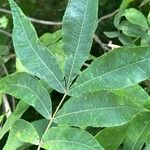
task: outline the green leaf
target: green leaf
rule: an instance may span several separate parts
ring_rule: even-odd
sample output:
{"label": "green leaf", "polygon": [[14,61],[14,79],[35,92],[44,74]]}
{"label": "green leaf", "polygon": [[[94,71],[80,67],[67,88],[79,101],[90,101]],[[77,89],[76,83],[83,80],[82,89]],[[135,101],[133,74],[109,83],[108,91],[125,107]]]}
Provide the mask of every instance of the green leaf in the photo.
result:
{"label": "green leaf", "polygon": [[144,112],[146,113],[141,113],[135,117],[131,123],[130,124],[128,129],[126,138],[124,144],[124,148],[127,149],[132,150],[130,149],[135,150],[141,150],[141,149],[146,141],[148,137],[150,134],[150,113],[148,112]]}
{"label": "green leaf", "polygon": [[17,72],[29,72],[23,65],[19,59],[17,57],[16,60],[16,68]]}
{"label": "green leaf", "polygon": [[9,133],[9,135],[6,143],[3,149],[4,150],[11,150],[13,148],[15,150],[22,150],[26,149],[32,145],[28,143],[25,143],[19,140],[16,135],[17,130],[13,128],[12,128]]}
{"label": "green leaf", "polygon": [[61,34],[61,30],[59,30],[53,33],[46,33],[40,37],[40,41],[46,46],[48,47],[48,48],[54,55],[57,59],[59,63],[60,67],[61,65],[62,70],[64,70],[65,55],[62,47],[62,42],[61,38],[62,38]]}
{"label": "green leaf", "polygon": [[25,16],[21,10],[13,0],[9,0],[13,16],[14,25],[13,34],[13,42],[17,56],[28,71],[34,75],[35,75],[40,78],[45,80],[51,87],[60,92],[65,92],[65,85],[63,75],[60,67],[54,55],[45,47],[44,47],[38,39],[36,32],[29,19]]}
{"label": "green leaf", "polygon": [[139,37],[143,36],[146,32],[146,30],[139,26],[131,23],[127,21],[122,21],[120,25],[119,24],[119,29],[126,35],[132,37]]}
{"label": "green leaf", "polygon": [[127,46],[134,46],[135,45],[134,42],[131,37],[129,37],[126,35],[122,33],[118,35],[120,36],[118,37],[120,42],[124,45]]}
{"label": "green leaf", "polygon": [[0,124],[5,116],[5,114],[1,115],[0,116]]}
{"label": "green leaf", "polygon": [[16,73],[8,76],[0,80],[0,92],[3,92],[14,96],[22,100],[28,104],[34,107],[39,113],[45,117],[45,118],[50,119],[51,115],[51,100],[49,95],[45,88],[41,85],[40,81],[31,75],[27,73],[22,73],[22,72],[20,73]]}
{"label": "green leaf", "polygon": [[140,5],[140,7],[150,2],[150,0],[143,0]]}
{"label": "green leaf", "polygon": [[69,87],[73,79],[79,74],[80,70],[81,67],[88,56],[92,45],[93,37],[95,30],[97,26],[98,14],[98,0],[93,0],[70,0],[65,13],[63,20],[62,34],[63,42],[63,48],[67,58],[65,65],[65,77],[67,82],[67,86]]}
{"label": "green leaf", "polygon": [[42,137],[48,125],[49,121],[50,120],[42,119],[41,120],[37,120],[33,122],[32,123],[32,124],[36,130],[40,138]]}
{"label": "green leaf", "polygon": [[9,116],[4,125],[0,130],[0,138],[1,140],[4,135],[13,125],[23,114],[28,108],[29,106],[25,103],[22,101],[20,101],[17,106],[14,112]]}
{"label": "green leaf", "polygon": [[146,103],[150,101],[150,97],[146,91],[144,91],[144,89],[138,85],[136,85],[134,86],[129,87],[122,89],[113,91],[116,95],[120,97],[124,97],[128,99],[134,103],[134,105],[136,105],[140,107],[143,107],[145,104]]}
{"label": "green leaf", "polygon": [[114,19],[114,24],[117,29],[119,25],[121,20],[122,15],[128,6],[131,2],[135,1],[136,0],[122,0],[121,5],[120,4],[118,15],[117,13]]}
{"label": "green leaf", "polygon": [[117,150],[120,145],[122,144],[124,139],[125,139],[127,128],[129,126],[125,125],[123,126],[114,127],[110,128],[106,128],[102,130],[96,135],[96,139],[105,149],[106,150]]}
{"label": "green leaf", "polygon": [[133,8],[129,8],[131,9],[126,9],[124,14],[123,14],[127,19],[127,20],[133,24],[138,25],[144,28],[148,29],[149,28],[148,25],[147,21],[145,17],[141,12],[142,11],[137,10]]}
{"label": "green leaf", "polygon": [[150,10],[147,18],[149,24],[150,26]]}
{"label": "green leaf", "polygon": [[146,35],[145,33],[141,39],[141,45],[150,45],[150,30],[149,30]]}
{"label": "green leaf", "polygon": [[93,136],[86,132],[80,129],[70,128],[58,128],[54,127],[50,129],[49,129],[45,135],[43,137],[43,142],[42,147],[49,150],[54,150],[52,149],[59,150],[78,150],[76,149],[83,150],[104,150],[100,145],[94,138]]}
{"label": "green leaf", "polygon": [[6,16],[2,16],[1,18],[0,16],[0,28],[6,29],[9,21],[7,17]]}
{"label": "green leaf", "polygon": [[13,126],[14,130],[16,130],[16,137],[22,141],[26,143],[30,143],[36,145],[38,145],[40,140],[39,137],[39,136],[34,127],[32,124],[24,120],[19,119],[21,120],[16,121],[14,125]]}
{"label": "green leaf", "polygon": [[39,136],[34,127],[28,122],[24,120],[23,120],[19,119],[21,120],[16,121],[11,130],[10,131],[8,138],[8,139],[4,148],[2,149],[4,150],[8,150],[12,149],[13,146],[13,149],[18,149],[22,150],[27,148],[31,146],[32,145],[28,143],[31,143],[37,145],[38,145],[39,141]]}
{"label": "green leaf", "polygon": [[124,96],[122,100],[121,96],[117,96],[114,94],[110,92],[106,91],[98,91],[100,92],[90,93],[84,94],[78,97],[73,97],[67,101],[57,114],[54,120],[57,123],[72,126],[77,126],[82,127],[86,126],[101,127],[110,127],[122,125],[127,123],[140,111],[142,111],[142,109],[130,104],[130,103],[125,105],[122,101],[128,101],[130,100],[124,98]]}
{"label": "green leaf", "polygon": [[150,60],[150,46],[141,46],[139,47],[127,47],[116,49],[98,58],[92,63],[90,67],[81,73],[76,82],[72,87],[69,93],[71,95],[76,95],[81,94],[87,92],[91,92],[96,91],[102,89],[109,89],[111,90],[123,88],[127,87],[132,86],[150,77],[150,65],[149,67]]}
{"label": "green leaf", "polygon": [[48,47],[48,46],[57,42],[62,38],[61,34],[61,30],[59,30],[53,33],[47,33],[43,34],[40,38],[40,40],[43,44],[43,45]]}
{"label": "green leaf", "polygon": [[117,31],[114,31],[110,32],[104,32],[105,35],[110,38],[115,38],[119,36],[119,33]]}

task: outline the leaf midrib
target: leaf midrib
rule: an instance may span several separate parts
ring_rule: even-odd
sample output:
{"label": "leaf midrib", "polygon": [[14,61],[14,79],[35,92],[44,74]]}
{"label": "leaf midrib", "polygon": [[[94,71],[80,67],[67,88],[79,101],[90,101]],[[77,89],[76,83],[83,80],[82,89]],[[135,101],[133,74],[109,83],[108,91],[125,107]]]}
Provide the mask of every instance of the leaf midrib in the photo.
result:
{"label": "leaf midrib", "polygon": [[[132,108],[133,110],[133,107],[129,106],[125,106],[119,105],[121,106],[107,107],[98,108],[94,109],[96,108],[90,109],[82,110],[75,112],[63,113],[65,114],[59,115],[53,119],[56,119],[69,115],[77,114],[85,112],[88,112],[102,110],[115,109],[129,108]],[[139,108],[134,108],[135,111],[136,110],[143,110]]]}
{"label": "leaf midrib", "polygon": [[61,142],[71,143],[84,146],[84,147],[91,148],[94,150],[98,150],[88,145],[81,143],[73,141],[65,140],[49,140],[44,143],[42,144],[45,144],[50,141],[51,142],[53,143],[58,142],[60,143]]}

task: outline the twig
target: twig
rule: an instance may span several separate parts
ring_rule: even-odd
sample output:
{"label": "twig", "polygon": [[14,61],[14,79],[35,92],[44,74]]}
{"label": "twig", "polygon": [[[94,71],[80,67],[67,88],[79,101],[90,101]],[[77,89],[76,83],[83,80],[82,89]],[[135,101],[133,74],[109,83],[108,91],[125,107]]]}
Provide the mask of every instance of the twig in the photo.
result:
{"label": "twig", "polygon": [[[49,21],[37,19],[30,17],[28,17],[31,21],[37,23],[47,25],[54,25],[61,26],[62,24],[62,22]],[[10,10],[5,10],[7,9],[0,8],[0,12],[10,14],[12,14]]]}
{"label": "twig", "polygon": [[4,113],[6,113],[6,117],[8,118],[11,114],[11,109],[6,95],[4,93],[3,98],[3,103],[4,109]]}
{"label": "twig", "polygon": [[101,17],[100,19],[99,17],[98,23],[102,21],[103,20],[113,17],[119,10],[118,8],[117,10],[116,10],[111,13]]}
{"label": "twig", "polygon": [[[48,125],[43,135],[47,132],[53,122],[54,118],[59,110],[67,95],[67,93],[65,93],[65,94],[57,107],[51,119],[50,120]],[[42,139],[39,143],[37,150],[40,150],[41,149],[42,141]]]}
{"label": "twig", "polygon": [[1,33],[11,38],[12,37],[11,33],[8,32],[1,29],[0,28],[0,33]]}
{"label": "twig", "polygon": [[109,46],[112,50],[116,48],[120,48],[122,46],[114,44],[113,44],[111,40],[108,44],[108,48]]}
{"label": "twig", "polygon": [[104,51],[107,51],[105,50],[109,51],[110,50],[107,46],[107,44],[103,43],[95,33],[94,35],[94,40],[101,46]]}
{"label": "twig", "polygon": [[[4,105],[3,103],[4,110],[8,110],[9,109],[7,109],[9,104],[6,94],[5,96],[5,101],[3,98],[3,101]],[[15,109],[15,101],[13,95],[12,97],[12,111],[16,110]],[[9,75],[9,73],[4,63],[2,66],[6,75]],[[5,105],[5,103],[6,103],[6,104]],[[10,106],[9,105],[9,107],[10,107]],[[5,107],[6,107],[6,108],[5,109]],[[7,112],[8,111],[6,111],[6,112]],[[11,111],[10,112],[11,114]],[[8,115],[9,115],[9,114],[8,113]]]}

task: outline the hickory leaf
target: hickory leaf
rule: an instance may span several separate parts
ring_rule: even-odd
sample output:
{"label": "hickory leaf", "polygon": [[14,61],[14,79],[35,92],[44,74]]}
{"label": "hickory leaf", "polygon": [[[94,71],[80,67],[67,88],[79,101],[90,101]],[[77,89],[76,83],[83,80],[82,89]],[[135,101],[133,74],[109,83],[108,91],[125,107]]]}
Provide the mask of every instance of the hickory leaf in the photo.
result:
{"label": "hickory leaf", "polygon": [[20,101],[17,106],[15,110],[8,118],[1,129],[0,130],[0,139],[2,139],[2,138],[7,131],[8,133],[8,131],[18,119],[22,116],[24,112],[28,109],[29,105],[28,105],[22,101]]}
{"label": "hickory leaf", "polygon": [[125,139],[127,128],[129,126],[125,125],[124,126],[120,126],[108,128],[106,128],[102,130],[97,134],[95,138],[98,140],[96,141],[100,141],[99,142],[105,149],[106,150],[115,150],[122,144],[124,139]]}
{"label": "hickory leaf", "polygon": [[[106,91],[100,91],[98,92],[85,94],[78,97],[73,97],[67,102],[64,105],[60,110],[54,120],[57,123],[72,126],[85,127],[83,126],[103,127],[110,127],[122,125],[128,123],[138,112],[142,111],[142,108],[139,108],[133,105],[128,104],[124,104],[122,101],[121,96],[120,97],[110,92]],[[123,100],[127,102],[127,99]]]}
{"label": "hickory leaf", "polygon": [[133,8],[129,8],[131,9],[126,9],[124,14],[123,14],[127,19],[127,20],[133,24],[138,25],[144,28],[148,29],[148,23],[145,17],[140,11]]}
{"label": "hickory leaf", "polygon": [[42,147],[48,150],[54,150],[52,149],[61,150],[77,150],[75,149],[84,150],[104,150],[99,143],[95,140],[93,136],[88,133],[87,132],[80,129],[70,128],[58,128],[54,127],[50,129],[49,129],[45,135],[44,133],[43,140],[42,138],[43,142]]}
{"label": "hickory leaf", "polygon": [[10,131],[8,139],[4,148],[3,149],[3,150],[7,150],[12,149],[13,146],[13,149],[18,149],[22,150],[27,148],[31,146],[31,144],[29,143],[38,144],[39,138],[38,134],[33,126],[28,122],[24,120],[21,119],[15,122],[15,123]]}
{"label": "hickory leaf", "polygon": [[23,100],[26,103],[32,106],[42,115],[46,118],[50,119],[51,117],[51,100],[49,95],[45,88],[40,84],[40,81],[31,75],[27,73],[17,73],[8,76],[0,80],[0,92],[2,92],[7,93],[16,97]]}
{"label": "hickory leaf", "polygon": [[150,64],[149,66],[150,60],[150,46],[141,46],[137,47],[127,47],[116,49],[98,58],[93,62],[89,68],[82,72],[80,76],[78,78],[75,83],[70,90],[69,95],[76,95],[87,92],[93,92],[102,89],[107,89],[111,90],[129,87],[134,85],[146,79],[150,76]]}
{"label": "hickory leaf", "polygon": [[141,150],[141,149],[146,141],[147,141],[147,139],[150,134],[150,113],[148,112],[144,112],[146,113],[142,113],[136,116],[130,124],[128,129],[124,145],[124,148],[128,150],[132,149],[133,150]]}
{"label": "hickory leaf", "polygon": [[62,34],[63,44],[63,48],[66,56],[65,69],[65,76],[67,84],[68,89],[73,79],[79,74],[80,70],[81,67],[88,56],[92,45],[93,37],[95,30],[97,26],[98,10],[98,0],[70,0],[63,18]]}
{"label": "hickory leaf", "polygon": [[[25,16],[21,10],[13,0],[9,0],[13,16],[14,27],[13,32],[13,42],[15,50],[17,56],[25,67],[31,74],[35,75],[40,78],[45,80],[49,85],[55,89],[60,92],[65,92],[64,80],[62,72],[60,67],[55,57],[52,52],[47,49],[49,48],[44,47],[38,38],[35,30],[29,19]],[[32,61],[29,60],[34,60]]]}

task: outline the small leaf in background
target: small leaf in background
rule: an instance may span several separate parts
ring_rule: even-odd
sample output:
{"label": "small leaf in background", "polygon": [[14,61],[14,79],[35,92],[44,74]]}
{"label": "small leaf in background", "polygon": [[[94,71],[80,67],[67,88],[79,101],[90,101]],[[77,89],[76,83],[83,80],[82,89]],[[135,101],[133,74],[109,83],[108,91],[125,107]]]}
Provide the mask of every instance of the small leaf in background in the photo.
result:
{"label": "small leaf in background", "polygon": [[51,100],[49,94],[46,90],[41,84],[39,80],[33,76],[27,73],[19,72],[21,73],[16,73],[8,76],[0,80],[0,91],[14,96],[22,100],[28,104],[32,106],[42,115],[46,118],[49,119],[51,118],[51,110],[52,112]]}
{"label": "small leaf in background", "polygon": [[119,36],[119,33],[117,31],[114,31],[110,32],[104,32],[105,35],[110,38],[115,38]]}
{"label": "small leaf in background", "polygon": [[131,3],[135,0],[122,0],[121,4],[119,8],[119,12],[115,15],[114,21],[114,25],[117,29],[119,25],[121,20],[122,15],[130,3]]}
{"label": "small leaf in background", "polygon": [[141,39],[141,45],[150,45],[150,30],[146,33],[148,34],[143,35]]}
{"label": "small leaf in background", "polygon": [[136,116],[129,125],[129,129],[128,127],[126,138],[124,144],[124,148],[128,150],[128,149],[131,150],[131,149],[134,150],[141,150],[141,149],[146,141],[147,141],[147,139],[150,134],[150,113],[148,112],[144,112],[146,113],[141,113]]}
{"label": "small leaf in background", "polygon": [[[73,97],[68,100],[60,110],[56,116],[54,120],[54,122],[70,126],[77,126],[81,127],[85,126],[102,127],[110,127],[122,125],[127,123],[139,112],[144,110],[143,108],[139,108],[136,106],[130,104],[123,104],[121,96],[117,96],[114,94],[110,92],[106,91],[100,91],[98,92],[85,94],[78,97]],[[126,101],[130,101],[131,100],[125,99],[123,100]]]}
{"label": "small leaf in background", "polygon": [[60,128],[52,127],[52,128],[48,130],[46,134],[44,134],[43,139],[42,138],[43,142],[42,147],[49,150],[54,150],[52,149],[61,150],[78,150],[76,149],[83,150],[104,150],[101,146],[95,139],[94,137],[87,132],[80,129],[72,128]]}
{"label": "small leaf in background", "polygon": [[64,69],[65,56],[62,46],[62,41],[61,30],[59,30],[53,33],[46,33],[40,37],[40,40],[44,45],[45,46],[49,49],[49,51],[53,53],[57,59],[59,63],[59,64],[61,67],[63,71]]}
{"label": "small leaf in background", "polygon": [[22,101],[20,101],[17,106],[15,110],[7,119],[3,126],[0,130],[0,140],[1,140],[5,133],[8,132],[8,131],[18,119],[22,116],[24,112],[28,109],[29,105],[28,105]]}
{"label": "small leaf in background", "polygon": [[8,46],[4,45],[0,45],[0,64],[1,66],[4,62],[5,63],[10,59],[8,53],[9,55],[9,50]]}
{"label": "small leaf in background", "polygon": [[[49,51],[47,47],[43,46],[43,45],[39,40],[36,32],[30,20],[26,17],[18,6],[13,0],[9,0],[12,12],[14,25],[13,34],[13,42],[15,50],[17,56],[28,71],[33,75],[35,75],[40,78],[46,81],[51,87],[60,92],[63,93],[66,91],[65,88],[65,83],[64,79],[63,74],[57,60],[53,54]],[[35,61],[30,61],[33,60]]]}
{"label": "small leaf in background", "polygon": [[17,72],[29,72],[23,65],[19,59],[17,57],[16,60],[16,68]]}
{"label": "small leaf in background", "polygon": [[131,37],[129,37],[126,35],[122,33],[121,34],[120,33],[118,38],[121,43],[125,46],[134,46],[135,45],[134,42]]}
{"label": "small leaf in background", "polygon": [[146,4],[150,2],[150,0],[143,0],[140,5],[140,7],[141,7]]}
{"label": "small leaf in background", "polygon": [[61,30],[59,30],[53,33],[45,33],[41,36],[39,40],[43,43],[44,46],[48,47],[48,46],[57,42],[62,38],[61,34]]}
{"label": "small leaf in background", "polygon": [[147,18],[149,25],[150,27],[150,10]]}
{"label": "small leaf in background", "polygon": [[120,30],[126,35],[132,37],[142,37],[145,33],[146,35],[146,30],[143,28],[137,25],[131,23],[125,20],[121,22],[119,26],[119,30]]}
{"label": "small leaf in background", "polygon": [[73,80],[80,72],[81,67],[88,57],[90,52],[93,40],[93,36],[97,26],[98,22],[98,0],[71,0],[68,4],[66,11],[63,18],[62,35],[63,46],[64,52],[66,56],[65,69],[65,77],[67,84],[67,88],[69,88]]}
{"label": "small leaf in background", "polygon": [[1,18],[0,16],[0,28],[6,29],[9,21],[7,17],[6,16],[2,16]]}
{"label": "small leaf in background", "polygon": [[149,28],[148,25],[147,21],[145,17],[140,11],[133,8],[128,8],[130,9],[126,9],[124,15],[127,19],[127,20],[133,24],[135,24],[147,29]]}
{"label": "small leaf in background", "polygon": [[73,86],[72,86],[70,90],[69,95],[77,95],[88,92],[93,92],[101,89],[105,89],[114,90],[127,87],[132,86],[144,80],[149,78],[150,74],[150,68],[149,64],[150,60],[150,46],[141,46],[137,47],[126,47],[115,49],[112,51],[107,53],[107,55],[104,55],[94,60],[88,69],[84,70],[77,79]]}
{"label": "small leaf in background", "polygon": [[127,128],[129,126],[125,125],[123,126],[119,126],[110,128],[106,128],[102,130],[97,134],[95,138],[96,138],[96,139],[105,149],[106,150],[117,150],[120,145],[122,144],[124,139],[125,139]]}

